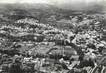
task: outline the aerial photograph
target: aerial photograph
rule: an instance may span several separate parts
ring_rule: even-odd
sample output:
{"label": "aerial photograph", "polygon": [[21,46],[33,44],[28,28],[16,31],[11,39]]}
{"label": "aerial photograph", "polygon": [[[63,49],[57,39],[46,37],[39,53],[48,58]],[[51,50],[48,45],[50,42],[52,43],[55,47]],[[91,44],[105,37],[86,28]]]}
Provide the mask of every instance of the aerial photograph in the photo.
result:
{"label": "aerial photograph", "polygon": [[106,0],[0,0],[0,73],[106,73]]}

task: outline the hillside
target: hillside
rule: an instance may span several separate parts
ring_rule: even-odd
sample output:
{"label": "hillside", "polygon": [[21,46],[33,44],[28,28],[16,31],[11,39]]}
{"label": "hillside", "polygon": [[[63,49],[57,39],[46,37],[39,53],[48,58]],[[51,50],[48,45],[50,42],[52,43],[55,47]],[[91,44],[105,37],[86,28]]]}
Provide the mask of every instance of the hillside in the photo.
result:
{"label": "hillside", "polygon": [[[0,73],[4,72],[7,73],[43,73],[95,73],[96,70],[99,73],[103,72],[105,73],[106,60],[106,19],[105,14],[97,11],[95,9],[99,8],[101,10],[98,5],[93,8],[85,10],[77,10],[60,8],[56,6],[45,4],[32,4],[34,5],[26,4],[7,4],[1,5],[0,3]],[[97,70],[100,68],[102,70]]]}

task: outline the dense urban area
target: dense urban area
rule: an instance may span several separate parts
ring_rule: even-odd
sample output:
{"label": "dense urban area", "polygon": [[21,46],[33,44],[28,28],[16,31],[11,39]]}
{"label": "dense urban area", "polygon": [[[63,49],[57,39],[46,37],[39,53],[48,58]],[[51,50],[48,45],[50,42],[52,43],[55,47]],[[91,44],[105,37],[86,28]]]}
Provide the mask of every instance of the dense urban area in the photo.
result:
{"label": "dense urban area", "polygon": [[95,12],[91,12],[87,13],[86,11],[81,12],[79,11],[62,11],[61,8],[58,12],[57,9],[52,7],[48,9],[33,9],[35,8],[29,9],[31,8],[25,10],[20,8],[21,9],[17,9],[12,6],[7,5],[5,8],[1,7],[0,16],[0,73],[106,73],[106,18],[104,13]]}

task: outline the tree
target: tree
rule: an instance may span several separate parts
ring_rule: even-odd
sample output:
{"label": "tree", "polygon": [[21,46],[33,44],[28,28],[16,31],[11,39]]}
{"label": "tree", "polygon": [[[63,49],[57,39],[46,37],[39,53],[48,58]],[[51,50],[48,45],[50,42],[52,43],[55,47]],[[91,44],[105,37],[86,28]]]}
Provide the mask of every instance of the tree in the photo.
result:
{"label": "tree", "polygon": [[22,65],[19,58],[16,58],[14,63],[12,63],[9,69],[9,73],[23,73],[22,66]]}

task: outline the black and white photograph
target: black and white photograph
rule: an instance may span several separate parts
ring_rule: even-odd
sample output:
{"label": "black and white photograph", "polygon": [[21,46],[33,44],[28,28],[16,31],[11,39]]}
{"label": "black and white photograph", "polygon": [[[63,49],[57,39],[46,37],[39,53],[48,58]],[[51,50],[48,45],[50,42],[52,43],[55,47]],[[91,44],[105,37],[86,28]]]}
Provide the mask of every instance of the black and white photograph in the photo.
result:
{"label": "black and white photograph", "polygon": [[0,73],[106,73],[106,0],[0,0]]}

